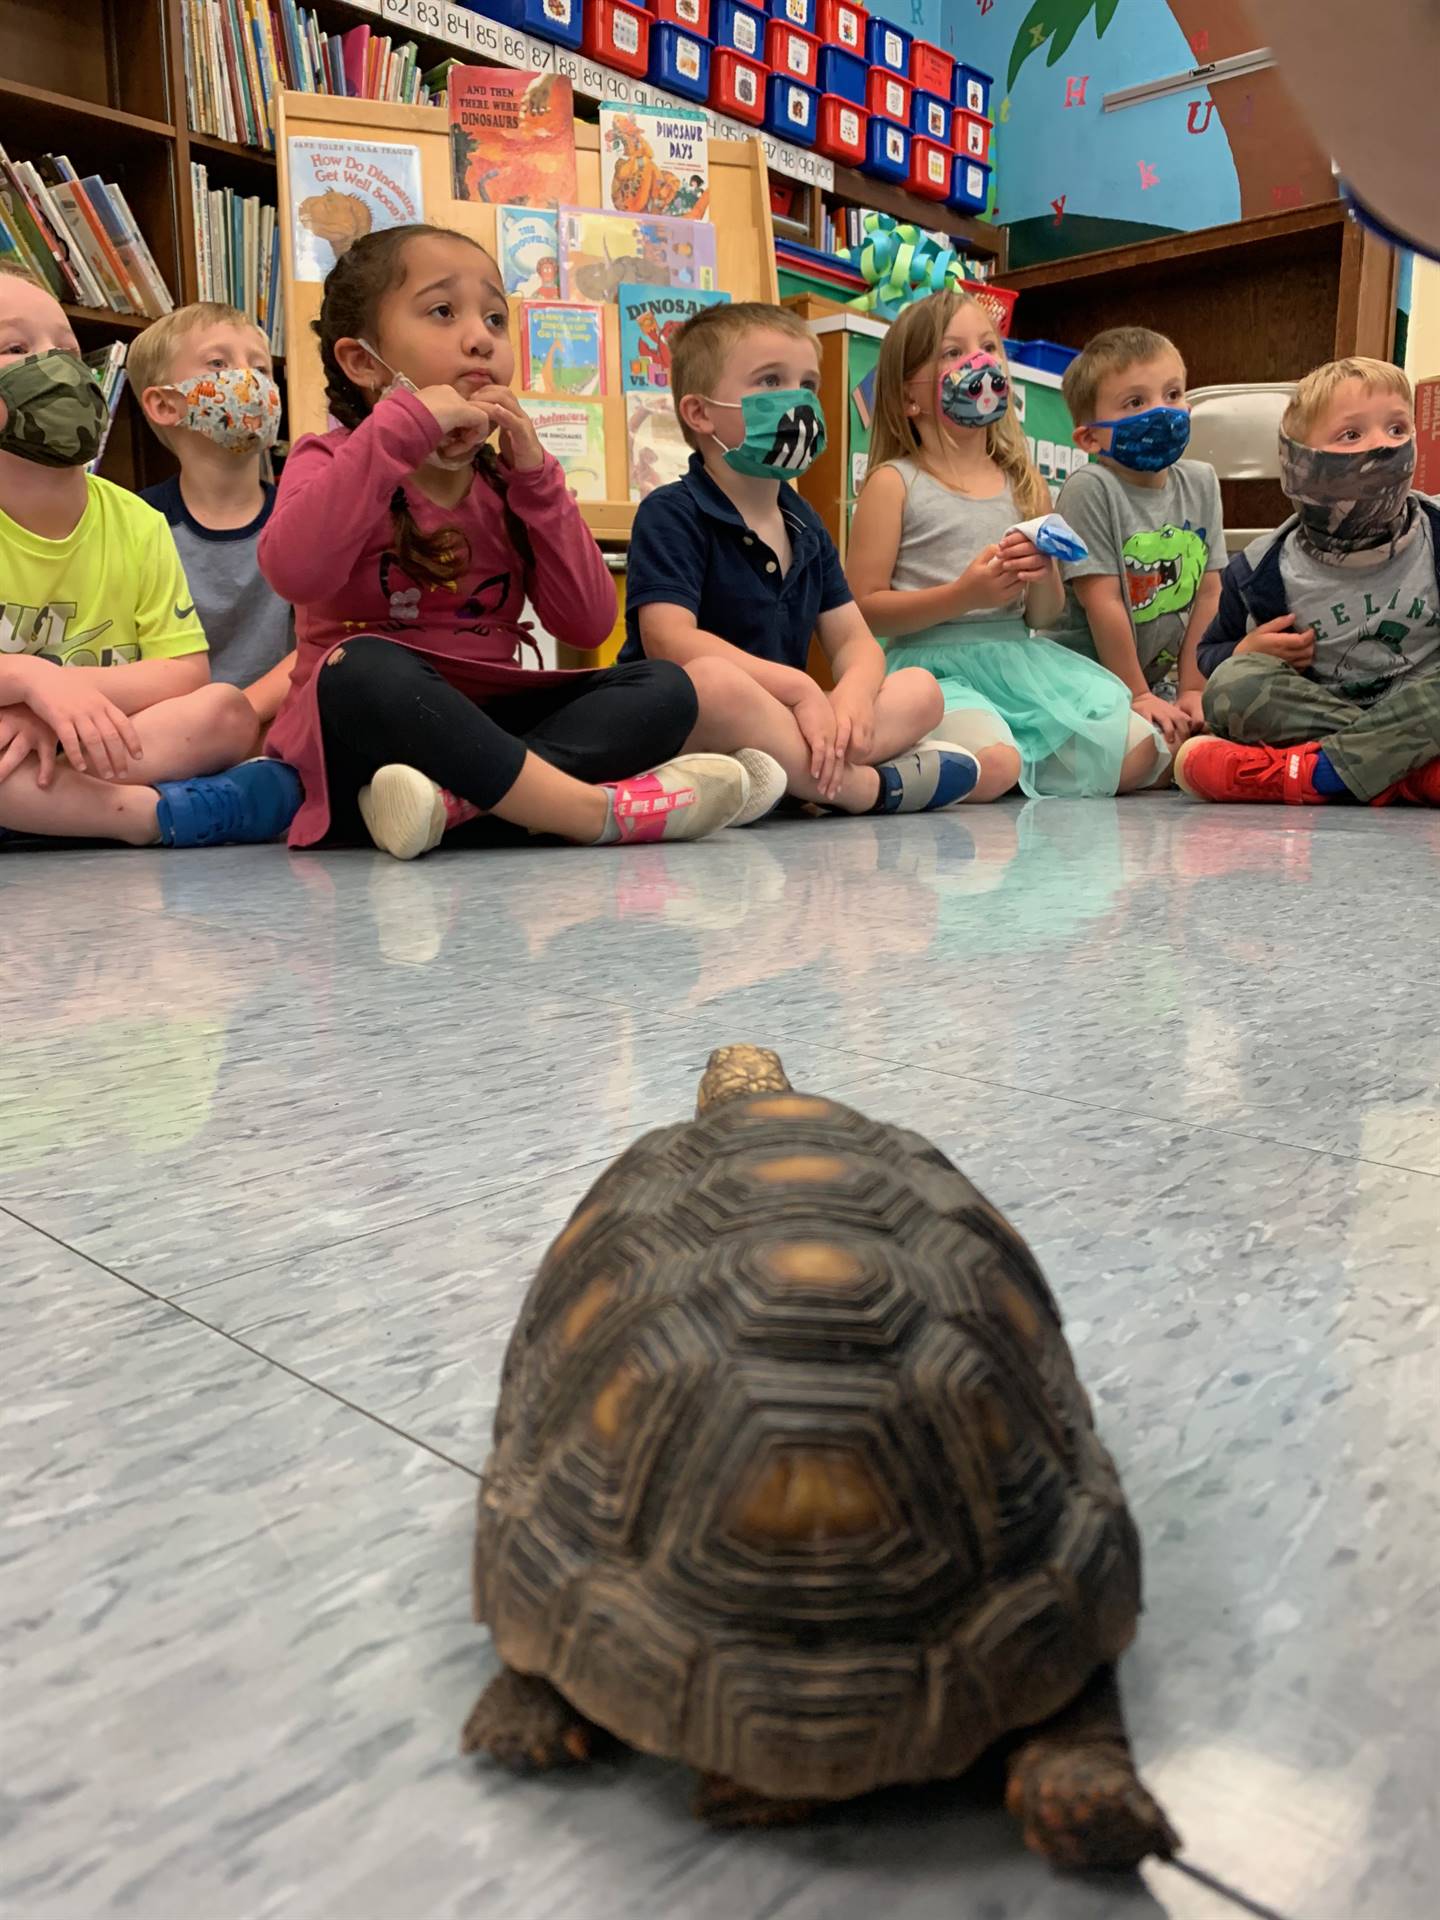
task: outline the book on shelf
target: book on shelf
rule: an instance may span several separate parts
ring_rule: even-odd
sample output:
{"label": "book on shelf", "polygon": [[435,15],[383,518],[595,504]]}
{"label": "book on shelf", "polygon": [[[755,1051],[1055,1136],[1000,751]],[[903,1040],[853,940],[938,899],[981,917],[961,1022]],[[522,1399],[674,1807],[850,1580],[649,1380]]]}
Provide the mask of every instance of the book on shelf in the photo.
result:
{"label": "book on shelf", "polygon": [[577,303],[521,301],[520,306],[524,389],[538,395],[580,398],[605,393],[602,311],[599,307]]}
{"label": "book on shelf", "polygon": [[522,394],[518,396],[520,406],[531,418],[542,447],[559,461],[571,489],[578,500],[604,500],[607,496],[604,408],[600,401],[557,399]]}
{"label": "book on shelf", "polygon": [[671,347],[675,336],[688,319],[706,307],[730,302],[730,294],[719,290],[676,289],[646,285],[622,285],[616,290],[620,329],[619,345],[622,389],[662,389],[670,386]]}
{"label": "book on shelf", "polygon": [[490,68],[460,66],[448,77],[447,108],[450,132],[453,194],[456,199],[520,206],[551,208],[574,200],[577,186],[572,82],[553,73],[508,72]]}
{"label": "book on shelf", "polygon": [[364,23],[329,33],[316,12],[297,6],[293,0],[183,0],[181,12],[189,124],[197,133],[266,150],[274,150],[275,96],[285,90],[428,105],[434,93],[419,72],[419,55],[414,41],[396,44]]}
{"label": "book on shelf", "polygon": [[79,179],[65,155],[44,155],[34,162],[12,162],[0,147],[0,244],[59,299],[154,319],[174,308],[169,289],[118,187],[95,175]]}
{"label": "book on shelf", "polygon": [[105,450],[126,381],[125,365],[128,348],[124,341],[116,341],[107,347],[83,356],[85,362],[96,376],[105,398],[108,416],[95,457],[87,466],[87,471],[93,473],[97,471]]}
{"label": "book on shelf", "polygon": [[285,351],[280,271],[280,232],[275,207],[254,196],[243,196],[228,188],[210,188],[206,166],[191,162],[192,192],[199,298],[232,305],[254,321],[267,338],[273,356]]}

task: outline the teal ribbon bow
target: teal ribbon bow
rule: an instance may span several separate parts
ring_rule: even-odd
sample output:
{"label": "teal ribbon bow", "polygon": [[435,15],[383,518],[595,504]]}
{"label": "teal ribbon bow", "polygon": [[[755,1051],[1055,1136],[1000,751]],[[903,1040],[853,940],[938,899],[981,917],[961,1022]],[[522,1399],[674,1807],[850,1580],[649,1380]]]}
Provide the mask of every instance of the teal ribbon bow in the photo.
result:
{"label": "teal ribbon bow", "polygon": [[893,319],[906,304],[948,288],[959,288],[965,280],[964,263],[951,247],[912,224],[903,224],[887,213],[865,213],[862,243],[847,250],[845,256],[867,282],[867,291],[848,302],[851,308]]}

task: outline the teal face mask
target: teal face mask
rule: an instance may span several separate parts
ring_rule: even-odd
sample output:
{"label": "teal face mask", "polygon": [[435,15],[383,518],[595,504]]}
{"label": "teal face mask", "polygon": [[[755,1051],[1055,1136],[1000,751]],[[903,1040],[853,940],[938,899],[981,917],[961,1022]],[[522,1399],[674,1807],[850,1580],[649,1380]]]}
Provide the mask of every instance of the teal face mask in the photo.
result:
{"label": "teal face mask", "polygon": [[803,474],[826,447],[826,428],[819,395],[809,389],[763,390],[745,395],[740,402],[707,401],[710,406],[738,407],[742,412],[744,436],[738,447],[730,448],[713,436],[729,467],[747,477],[783,479]]}

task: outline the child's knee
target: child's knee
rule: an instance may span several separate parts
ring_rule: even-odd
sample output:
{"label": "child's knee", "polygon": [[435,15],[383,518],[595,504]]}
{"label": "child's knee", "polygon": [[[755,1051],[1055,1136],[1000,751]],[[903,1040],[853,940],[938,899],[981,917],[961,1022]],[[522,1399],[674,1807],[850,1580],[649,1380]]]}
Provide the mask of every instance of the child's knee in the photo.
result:
{"label": "child's knee", "polygon": [[194,695],[203,712],[202,726],[206,742],[214,744],[217,755],[223,755],[225,764],[232,764],[250,756],[257,745],[260,731],[258,716],[240,688],[224,682],[212,682]]}
{"label": "child's knee", "polygon": [[1016,787],[1021,773],[1021,756],[1015,747],[1001,744],[978,748],[976,757],[980,765],[980,777],[971,797],[974,802],[986,802],[998,799]]}
{"label": "child's knee", "polygon": [[907,714],[913,721],[918,738],[938,727],[944,715],[944,693],[937,679],[924,668],[904,668],[887,677],[883,690],[890,699],[903,703]]}

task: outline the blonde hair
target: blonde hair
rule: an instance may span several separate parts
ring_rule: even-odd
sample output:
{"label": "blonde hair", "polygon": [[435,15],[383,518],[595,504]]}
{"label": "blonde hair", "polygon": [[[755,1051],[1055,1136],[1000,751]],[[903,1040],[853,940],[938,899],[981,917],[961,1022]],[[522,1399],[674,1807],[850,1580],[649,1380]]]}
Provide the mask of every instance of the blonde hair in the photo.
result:
{"label": "blonde hair", "polygon": [[[199,328],[225,324],[245,327],[263,340],[264,334],[255,321],[233,306],[220,302],[200,301],[177,309],[155,321],[135,338],[126,355],[126,377],[138,399],[149,388],[168,384],[175,357],[183,340]],[[172,445],[165,430],[149,420],[151,429],[166,447]]]}
{"label": "blonde hair", "polygon": [[52,290],[46,285],[26,266],[12,255],[0,257],[0,276],[13,277],[21,280],[50,294]]}
{"label": "blonde hair", "polygon": [[1062,380],[1062,393],[1075,428],[1086,426],[1094,420],[1100,383],[1109,375],[1121,372],[1133,365],[1150,361],[1167,352],[1179,352],[1168,337],[1148,328],[1135,326],[1106,329],[1092,338],[1065,371]]}
{"label": "blonde hair", "polygon": [[[807,323],[789,309],[761,302],[737,302],[702,309],[684,323],[672,340],[670,375],[672,397],[678,420],[680,403],[689,393],[708,395],[724,372],[725,364],[737,342],[752,331],[769,330],[815,343]],[[693,449],[701,443],[681,419],[681,433]]]}
{"label": "blonde hair", "polygon": [[1353,356],[1326,363],[1314,369],[1299,382],[1282,418],[1281,431],[1291,439],[1302,440],[1324,413],[1341,387],[1348,381],[1359,381],[1367,389],[1392,393],[1403,399],[1413,410],[1413,393],[1410,381],[1403,370],[1392,363],[1368,357]]}
{"label": "blonde hair", "polygon": [[[875,397],[867,478],[888,462],[917,456],[921,446],[918,426],[906,410],[905,389],[940,352],[945,332],[957,312],[980,303],[966,291],[945,290],[908,305],[890,327],[881,346],[875,385]],[[1027,520],[1048,509],[1047,486],[1031,458],[1021,422],[1013,407],[985,428],[987,453],[1007,478],[1020,517]],[[1009,372],[1002,347],[998,356]]]}

